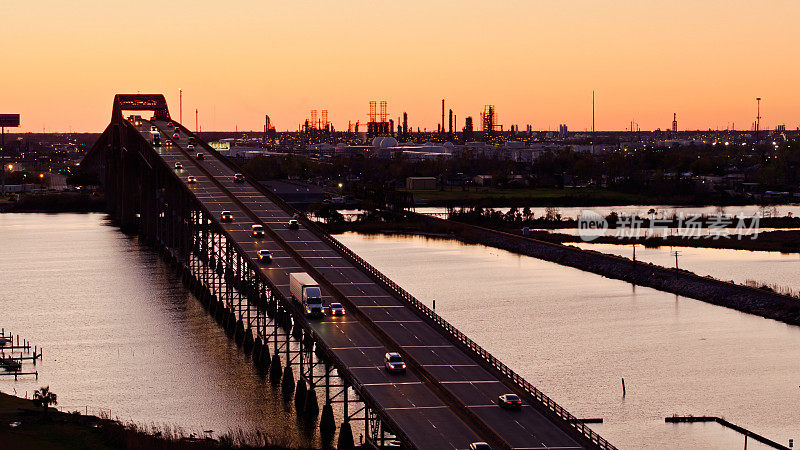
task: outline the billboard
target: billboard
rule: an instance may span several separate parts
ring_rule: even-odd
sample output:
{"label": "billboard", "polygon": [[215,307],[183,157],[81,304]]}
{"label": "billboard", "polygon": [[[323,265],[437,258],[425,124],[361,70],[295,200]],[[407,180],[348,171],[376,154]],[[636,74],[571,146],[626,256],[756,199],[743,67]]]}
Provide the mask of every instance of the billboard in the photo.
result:
{"label": "billboard", "polygon": [[20,114],[0,114],[0,127],[18,127],[20,124]]}

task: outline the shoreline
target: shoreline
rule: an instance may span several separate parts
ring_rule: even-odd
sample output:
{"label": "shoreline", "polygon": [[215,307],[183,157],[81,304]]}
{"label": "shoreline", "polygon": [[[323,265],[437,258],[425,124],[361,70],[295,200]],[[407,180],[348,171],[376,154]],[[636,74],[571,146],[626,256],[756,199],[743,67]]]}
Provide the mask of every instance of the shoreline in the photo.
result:
{"label": "shoreline", "polygon": [[139,424],[103,416],[87,415],[76,411],[70,412],[63,412],[51,407],[46,412],[40,407],[34,405],[33,401],[9,394],[0,392],[0,440],[5,445],[11,448],[36,449],[57,449],[80,448],[95,450],[135,448],[155,448],[175,450],[236,449],[248,450],[257,449],[288,450],[294,448],[285,443],[269,442],[274,439],[262,432],[252,433],[236,430],[220,435],[215,439],[193,435],[185,436],[177,427],[165,425],[160,427],[152,424]]}
{"label": "shoreline", "polygon": [[[625,238],[621,239],[614,236],[599,237],[590,241],[586,241],[575,235],[556,232],[560,228],[551,228],[550,231],[531,229],[526,237],[555,244],[584,243],[624,245],[635,244],[653,248],[665,246],[756,251],[768,251],[784,253],[800,253],[800,230],[777,230],[759,233],[757,240],[746,237],[741,239],[725,238],[714,239],[710,237],[691,239],[676,237]],[[431,235],[458,239],[457,235],[451,232],[443,233],[431,232],[425,229],[421,223],[408,221],[395,221],[393,222],[348,222],[332,224],[321,224],[332,234],[351,231],[367,234],[390,234]],[[521,234],[517,227],[488,227],[484,228],[515,235]],[[475,225],[455,222],[470,226]]]}
{"label": "shoreline", "polygon": [[[786,323],[800,326],[800,299],[778,293],[768,288],[757,288],[698,275],[682,269],[677,270],[591,250],[584,250],[577,247],[504,232],[417,214],[406,215],[417,220],[416,228],[410,224],[394,231],[400,233],[416,233],[423,232],[437,235],[442,238],[455,239],[468,244],[479,244],[533,257],[634,284],[644,286]],[[358,231],[375,233],[387,229],[387,223],[376,223],[368,231],[364,229]],[[340,230],[329,228],[329,232],[336,233]]]}

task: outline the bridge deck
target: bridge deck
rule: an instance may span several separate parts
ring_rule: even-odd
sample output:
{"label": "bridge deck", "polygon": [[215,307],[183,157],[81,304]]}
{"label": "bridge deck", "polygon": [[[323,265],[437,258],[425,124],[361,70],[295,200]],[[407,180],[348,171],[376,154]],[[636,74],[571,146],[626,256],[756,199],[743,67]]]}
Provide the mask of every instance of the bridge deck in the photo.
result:
{"label": "bridge deck", "polygon": [[[269,237],[251,238],[249,213],[204,173],[208,173],[276,233],[305,261],[317,270],[358,308],[374,326],[386,333],[421,366],[509,446],[515,448],[582,448],[575,440],[532,406],[526,405],[519,411],[506,411],[495,404],[498,395],[511,391],[503,383],[418,316],[416,312],[396,298],[312,232],[301,226],[298,231],[284,228],[291,215],[248,183],[233,183],[233,171],[223,162],[209,154],[200,162],[177,148],[186,149],[187,137],[181,132],[181,138],[172,145],[156,150],[170,167],[181,161],[183,169],[177,171],[184,182],[189,175],[197,176],[198,182],[187,187],[217,219],[224,209],[234,213],[234,222],[221,225],[247,252],[255,262],[258,249],[269,249],[276,256],[271,264],[260,266],[261,273],[272,281],[285,296],[289,296],[288,273],[304,270],[300,262]],[[441,398],[413,368],[404,374],[389,375],[383,368],[383,354],[389,350],[379,337],[353,315],[309,321],[316,333],[348,367],[353,377],[386,411],[418,448],[467,448],[470,442],[481,440],[448,400]],[[171,139],[164,121],[154,121],[164,140]],[[141,131],[147,140],[151,123],[144,121]],[[332,299],[326,294],[325,305]]]}

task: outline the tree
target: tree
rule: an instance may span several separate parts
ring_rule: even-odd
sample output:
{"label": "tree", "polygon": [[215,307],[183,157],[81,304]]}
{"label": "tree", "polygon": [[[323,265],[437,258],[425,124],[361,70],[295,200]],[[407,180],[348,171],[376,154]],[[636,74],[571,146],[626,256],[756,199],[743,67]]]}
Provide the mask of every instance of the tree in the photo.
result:
{"label": "tree", "polygon": [[47,387],[42,387],[35,391],[33,395],[33,402],[35,406],[43,408],[44,415],[47,416],[49,406],[53,406],[57,405],[57,396],[55,393],[51,392],[49,386],[45,386]]}

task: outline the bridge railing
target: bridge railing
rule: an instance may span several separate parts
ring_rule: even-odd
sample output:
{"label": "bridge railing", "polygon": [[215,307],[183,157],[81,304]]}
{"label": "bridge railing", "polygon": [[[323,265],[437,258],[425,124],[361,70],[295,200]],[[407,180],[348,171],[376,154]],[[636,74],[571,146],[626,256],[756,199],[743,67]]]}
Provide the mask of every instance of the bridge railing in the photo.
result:
{"label": "bridge railing", "polygon": [[[307,228],[357,266],[416,310],[442,331],[456,340],[466,349],[486,363],[509,382],[532,397],[553,417],[567,427],[573,429],[598,448],[605,450],[616,450],[616,447],[611,444],[569,412],[460,331],[370,264],[302,214],[299,214],[300,220]],[[258,182],[254,182],[253,185],[268,198],[289,213],[301,213],[288,203],[279,196]],[[246,174],[250,180],[256,180],[253,176],[226,157],[220,154],[206,144],[205,148],[233,170]]]}
{"label": "bridge railing", "polygon": [[610,450],[616,448],[573,415],[495,357],[432,310],[379,271],[366,261],[333,237],[311,224],[319,236],[342,253],[363,270],[382,282],[386,286],[449,334],[456,339],[524,391],[532,396],[558,418],[562,420],[570,427],[575,429],[600,448]]}

